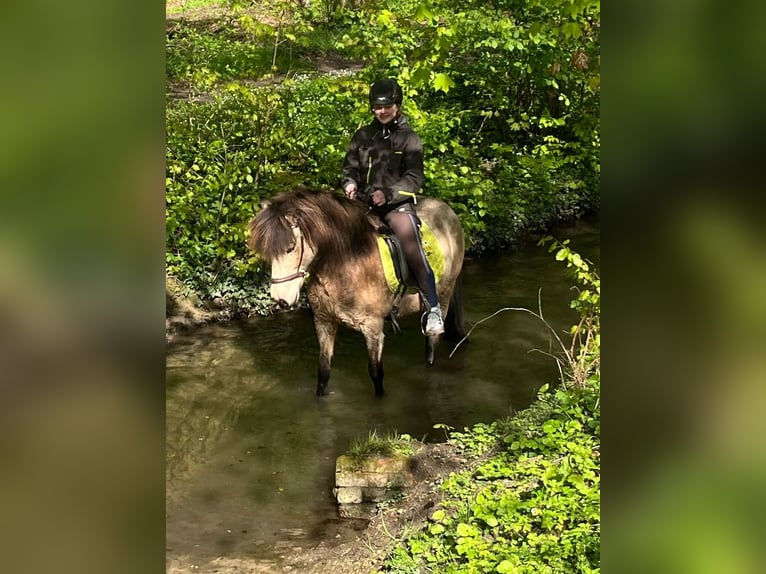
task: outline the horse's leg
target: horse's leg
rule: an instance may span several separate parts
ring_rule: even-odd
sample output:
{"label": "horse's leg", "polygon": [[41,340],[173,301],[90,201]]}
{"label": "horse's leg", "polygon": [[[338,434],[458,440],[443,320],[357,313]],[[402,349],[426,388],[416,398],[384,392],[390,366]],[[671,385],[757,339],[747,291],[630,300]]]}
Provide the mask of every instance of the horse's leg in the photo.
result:
{"label": "horse's leg", "polygon": [[455,280],[447,311],[445,314],[445,330],[444,339],[454,342],[458,342],[466,337],[464,308],[462,294],[462,269]]}
{"label": "horse's leg", "polygon": [[362,330],[363,335],[365,339],[368,353],[368,371],[375,388],[375,394],[379,397],[384,394],[383,382],[384,372],[382,358],[383,345],[384,341],[383,324],[382,319],[375,328],[366,328]]}
{"label": "horse's leg", "polygon": [[435,360],[435,349],[438,336],[425,336],[425,353],[426,361],[427,365],[432,366]]}
{"label": "horse's leg", "polygon": [[331,363],[334,351],[334,344],[337,331],[337,324],[332,322],[322,321],[317,319],[315,314],[315,328],[319,344],[319,359],[316,394],[317,396],[321,396],[325,395],[328,382],[330,377],[331,367]]}
{"label": "horse's leg", "polygon": [[[465,325],[464,310],[462,296],[462,269],[457,278],[449,296],[449,301],[446,306],[442,304],[442,313],[445,318],[444,322],[445,326],[445,332],[443,336],[445,340],[454,341],[460,341],[466,336]],[[426,361],[429,366],[434,364],[434,352],[438,341],[438,337],[426,337]]]}

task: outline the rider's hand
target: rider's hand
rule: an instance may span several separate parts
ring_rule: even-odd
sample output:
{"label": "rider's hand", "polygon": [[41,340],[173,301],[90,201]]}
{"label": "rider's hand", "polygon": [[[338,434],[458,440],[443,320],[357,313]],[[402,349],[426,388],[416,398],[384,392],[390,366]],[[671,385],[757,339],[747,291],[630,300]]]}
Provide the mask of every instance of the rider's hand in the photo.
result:
{"label": "rider's hand", "polygon": [[346,197],[350,199],[355,199],[357,195],[357,187],[355,183],[351,182],[346,185],[344,190],[345,192]]}
{"label": "rider's hand", "polygon": [[375,189],[370,196],[370,201],[376,206],[382,206],[386,204],[386,198],[384,192],[379,189]]}

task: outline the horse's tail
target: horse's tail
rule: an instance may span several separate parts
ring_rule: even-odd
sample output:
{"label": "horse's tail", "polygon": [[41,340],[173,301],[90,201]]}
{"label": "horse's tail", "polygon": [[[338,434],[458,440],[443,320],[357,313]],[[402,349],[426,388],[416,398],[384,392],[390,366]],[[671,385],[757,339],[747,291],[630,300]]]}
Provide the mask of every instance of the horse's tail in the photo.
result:
{"label": "horse's tail", "polygon": [[445,329],[444,338],[450,341],[457,342],[461,340],[466,336],[464,311],[462,293],[462,268],[455,281],[445,322]]}

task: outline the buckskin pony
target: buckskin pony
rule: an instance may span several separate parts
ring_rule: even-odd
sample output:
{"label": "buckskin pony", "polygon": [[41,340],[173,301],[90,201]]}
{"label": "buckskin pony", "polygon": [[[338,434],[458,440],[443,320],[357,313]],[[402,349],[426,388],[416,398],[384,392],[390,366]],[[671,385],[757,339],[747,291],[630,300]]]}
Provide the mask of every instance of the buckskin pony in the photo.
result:
{"label": "buckskin pony", "polygon": [[[319,345],[319,360],[316,393],[318,397],[327,393],[336,336],[339,324],[360,332],[365,338],[368,355],[368,370],[377,396],[383,396],[383,370],[384,322],[396,306],[399,316],[422,311],[419,293],[411,291],[403,295],[392,292],[388,285],[377,243],[378,232],[362,203],[331,192],[305,188],[298,188],[276,195],[272,200],[261,202],[261,209],[248,225],[250,248],[271,264],[271,297],[280,308],[291,309],[298,303],[301,289],[305,283]],[[458,340],[465,336],[460,279],[464,255],[464,234],[458,217],[447,204],[435,198],[420,196],[415,207],[418,217],[429,227],[439,246],[443,260],[443,271],[437,282],[437,291],[445,322],[445,339]],[[434,352],[439,336],[426,337],[426,363],[434,364]]]}

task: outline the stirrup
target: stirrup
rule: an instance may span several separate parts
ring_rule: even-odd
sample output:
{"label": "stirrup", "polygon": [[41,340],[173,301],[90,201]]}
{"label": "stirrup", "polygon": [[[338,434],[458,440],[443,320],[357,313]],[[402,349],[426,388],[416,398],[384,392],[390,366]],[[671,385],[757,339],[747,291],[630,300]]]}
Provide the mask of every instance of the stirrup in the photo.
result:
{"label": "stirrup", "polygon": [[424,312],[421,318],[421,330],[424,336],[437,336],[444,333],[444,325],[440,307],[437,305]]}

